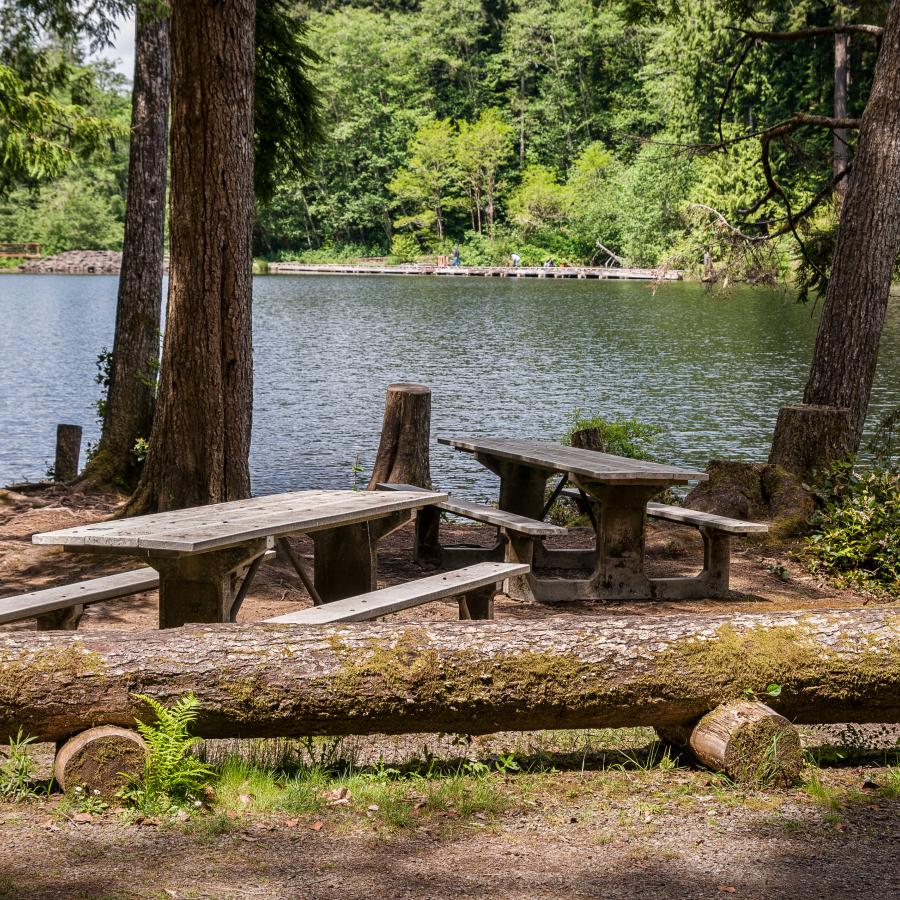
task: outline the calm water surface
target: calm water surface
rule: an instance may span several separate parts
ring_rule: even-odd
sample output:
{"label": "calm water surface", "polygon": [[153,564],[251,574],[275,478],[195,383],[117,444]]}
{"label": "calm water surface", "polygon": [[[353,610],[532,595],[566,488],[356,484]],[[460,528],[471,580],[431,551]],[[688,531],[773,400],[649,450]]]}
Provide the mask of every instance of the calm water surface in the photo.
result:
{"label": "calm water surface", "polygon": [[[632,416],[665,428],[658,455],[665,460],[700,468],[714,455],[760,461],[767,453],[778,405],[801,398],[817,320],[783,294],[740,289],[723,296],[694,285],[665,285],[655,293],[641,283],[463,278],[277,276],[256,278],[254,292],[255,404],[251,463],[254,493],[352,485],[355,458],[368,470],[377,447],[386,384],[409,379],[433,388],[433,435],[472,434],[557,438],[566,428],[574,408],[607,416]],[[0,338],[0,484],[42,477],[53,454],[56,422],[83,424],[86,440],[96,440],[99,430],[94,415],[96,354],[113,339],[117,278],[102,276],[9,276],[0,276],[0,304],[7,324]],[[484,499],[496,492],[494,479],[468,457],[435,444],[432,457],[434,482]],[[900,301],[891,301],[873,400],[873,415],[900,401]]]}

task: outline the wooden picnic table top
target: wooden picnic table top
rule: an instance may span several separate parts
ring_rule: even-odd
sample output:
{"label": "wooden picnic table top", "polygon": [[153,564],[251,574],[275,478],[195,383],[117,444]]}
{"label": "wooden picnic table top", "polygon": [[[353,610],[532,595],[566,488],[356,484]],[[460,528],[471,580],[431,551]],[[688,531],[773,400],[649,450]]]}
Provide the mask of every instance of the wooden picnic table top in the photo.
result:
{"label": "wooden picnic table top", "polygon": [[296,533],[310,533],[336,527],[363,523],[399,511],[416,509],[446,500],[448,494],[436,492],[378,492],[343,490],[310,490],[255,497],[249,499],[85,525],[33,535],[34,544],[113,551],[142,556],[191,554],[230,547],[257,539]]}
{"label": "wooden picnic table top", "polygon": [[678,467],[567,446],[549,441],[509,438],[477,437],[438,438],[439,442],[464,451],[507,460],[534,468],[580,476],[598,482],[613,482],[622,484],[654,482],[667,483],[682,483],[708,480],[708,474]]}

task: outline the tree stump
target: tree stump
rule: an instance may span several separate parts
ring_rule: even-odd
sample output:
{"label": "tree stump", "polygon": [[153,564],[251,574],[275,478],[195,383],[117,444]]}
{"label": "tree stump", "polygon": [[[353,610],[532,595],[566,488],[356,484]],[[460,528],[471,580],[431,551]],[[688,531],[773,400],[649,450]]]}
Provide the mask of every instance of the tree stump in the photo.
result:
{"label": "tree stump", "polygon": [[430,441],[431,389],[425,385],[408,383],[399,383],[388,385],[381,437],[372,474],[367,489],[375,490],[378,483],[403,483],[425,488],[431,488],[429,445]]}
{"label": "tree stump", "polygon": [[821,469],[836,461],[846,458],[853,452],[853,428],[849,409],[844,407],[805,405],[783,406],[779,411],[769,462],[801,477],[808,476],[814,469]]}
{"label": "tree stump", "polygon": [[573,432],[571,438],[571,446],[575,448],[595,451],[600,452],[608,452],[601,429],[591,427],[579,429]]}
{"label": "tree stump", "polygon": [[[367,489],[374,490],[378,483],[409,484],[424,488],[431,488],[430,458],[431,389],[425,385],[410,383],[397,383],[388,385],[381,437],[372,474]],[[416,512],[415,560],[428,565],[439,565],[441,558],[439,539],[440,510],[427,507]]]}
{"label": "tree stump", "polygon": [[723,772],[735,782],[790,785],[795,782],[802,768],[801,746],[799,732],[788,720],[763,703],[740,700],[723,704],[701,718],[693,727],[657,729],[663,739],[678,746],[687,748],[700,763],[714,771]]}
{"label": "tree stump", "polygon": [[54,480],[58,482],[68,482],[74,480],[77,475],[79,462],[82,433],[82,427],[78,425],[58,424],[57,429],[56,450],[54,468]]}
{"label": "tree stump", "polygon": [[133,778],[141,776],[144,772],[147,750],[145,742],[136,731],[109,725],[91,728],[68,740],[57,753],[54,768],[54,776],[64,791],[68,793],[81,786],[87,796],[98,796],[107,800],[115,798],[118,792]]}

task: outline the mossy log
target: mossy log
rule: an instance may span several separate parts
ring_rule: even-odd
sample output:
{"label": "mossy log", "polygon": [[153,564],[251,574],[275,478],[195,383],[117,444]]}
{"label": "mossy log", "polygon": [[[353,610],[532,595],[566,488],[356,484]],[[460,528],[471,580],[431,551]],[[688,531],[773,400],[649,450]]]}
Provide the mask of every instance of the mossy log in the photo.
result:
{"label": "mossy log", "polygon": [[147,747],[143,739],[136,731],[114,726],[98,726],[80,733],[66,742],[58,751],[54,765],[54,777],[66,793],[81,787],[87,796],[99,796],[108,800],[114,799],[120,790],[133,779],[143,774],[147,755]]}
{"label": "mossy log", "polygon": [[722,772],[736,782],[790,785],[797,779],[802,767],[802,749],[798,729],[784,717],[763,703],[745,700],[736,700],[721,705],[701,718],[693,727],[659,728],[660,736],[666,741],[689,750],[698,761],[714,771]]}
{"label": "mossy log", "polygon": [[100,723],[128,727],[147,710],[135,696],[138,691],[169,705],[192,690],[202,705],[196,733],[205,737],[250,737],[438,731],[476,734],[507,730],[690,724],[722,703],[777,682],[783,690],[772,705],[794,723],[900,722],[900,615],[896,609],[862,609],[814,614],[793,613],[653,616],[557,617],[528,622],[439,622],[416,624],[359,624],[329,627],[280,625],[204,625],[149,632],[8,632],[0,634],[0,735],[15,734],[18,728],[41,739],[61,739]]}

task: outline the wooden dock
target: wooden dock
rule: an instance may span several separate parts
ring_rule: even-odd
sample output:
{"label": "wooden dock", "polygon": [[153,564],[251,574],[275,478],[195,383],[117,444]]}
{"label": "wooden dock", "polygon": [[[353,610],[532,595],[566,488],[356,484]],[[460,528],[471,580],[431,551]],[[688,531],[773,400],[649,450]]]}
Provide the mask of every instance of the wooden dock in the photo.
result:
{"label": "wooden dock", "polygon": [[682,280],[683,274],[680,270],[666,269],[611,267],[559,266],[550,268],[538,267],[485,266],[444,266],[421,264],[387,265],[357,264],[309,264],[293,262],[278,262],[268,264],[269,274],[337,274],[360,275],[426,275],[456,277],[470,276],[491,277],[591,279],[606,280],[675,281]]}

